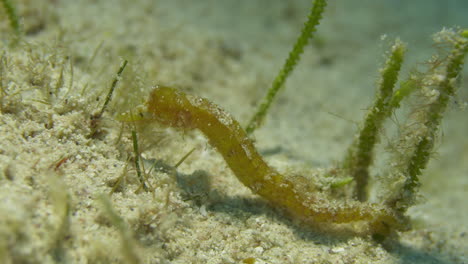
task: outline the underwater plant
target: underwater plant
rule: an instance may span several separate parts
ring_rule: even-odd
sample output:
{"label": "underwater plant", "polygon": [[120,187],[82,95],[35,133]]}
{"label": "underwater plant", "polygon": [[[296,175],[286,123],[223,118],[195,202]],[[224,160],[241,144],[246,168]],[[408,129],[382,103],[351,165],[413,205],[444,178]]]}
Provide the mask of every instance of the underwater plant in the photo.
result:
{"label": "underwater plant", "polygon": [[15,7],[11,0],[0,0],[1,3],[5,11],[11,27],[14,32],[16,36],[16,38],[19,38],[21,34],[21,28],[18,15]]}
{"label": "underwater plant", "polygon": [[[382,239],[409,228],[409,220],[404,213],[414,203],[419,184],[419,177],[426,166],[432,154],[439,126],[450,99],[455,94],[468,48],[468,40],[463,31],[455,31],[445,30],[436,35],[435,41],[452,47],[449,55],[437,54],[429,62],[430,68],[425,72],[410,74],[408,80],[403,81],[399,89],[395,89],[406,48],[404,44],[398,40],[393,44],[384,67],[381,71],[381,78],[377,95],[374,104],[369,110],[358,136],[349,149],[344,161],[337,167],[329,170],[324,174],[331,174],[341,179],[353,178],[354,184],[348,184],[348,179],[337,185],[354,186],[354,195],[344,200],[330,200],[331,195],[319,189],[308,177],[283,175],[266,163],[256,149],[248,134],[253,132],[263,118],[276,93],[296,64],[304,45],[304,36],[309,36],[317,24],[326,4],[325,0],[316,0],[300,37],[258,111],[251,120],[246,130],[229,114],[220,107],[206,99],[197,97],[167,86],[155,86],[146,105],[151,118],[161,124],[185,130],[198,129],[207,137],[209,142],[223,157],[230,168],[241,182],[255,193],[269,201],[272,206],[281,208],[289,215],[307,225],[327,232],[336,227],[343,227],[357,234],[370,235],[377,239]],[[369,177],[369,169],[374,158],[374,151],[383,123],[400,105],[403,99],[414,93],[425,104],[418,109],[417,121],[418,126],[413,125],[403,132],[400,141],[402,146],[394,164],[390,169],[389,178],[403,178],[399,187],[378,202],[369,202],[367,192]]]}
{"label": "underwater plant", "polygon": [[300,59],[303,52],[304,48],[308,43],[310,39],[314,37],[314,34],[327,4],[326,0],[316,0],[313,4],[308,16],[308,18],[304,25],[300,35],[293,46],[293,48],[280,71],[277,75],[263,100],[259,105],[257,110],[250,120],[246,128],[246,132],[250,134],[258,127],[262,124],[266,114],[279,90],[283,87],[287,78],[292,72]]}

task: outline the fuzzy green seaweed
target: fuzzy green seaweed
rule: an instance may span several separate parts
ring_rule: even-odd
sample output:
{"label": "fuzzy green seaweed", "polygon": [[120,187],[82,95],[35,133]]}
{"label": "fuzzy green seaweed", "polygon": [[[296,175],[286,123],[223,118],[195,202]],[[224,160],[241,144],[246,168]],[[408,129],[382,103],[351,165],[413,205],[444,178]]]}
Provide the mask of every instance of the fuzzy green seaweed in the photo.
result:
{"label": "fuzzy green seaweed", "polygon": [[[393,90],[398,79],[398,74],[401,68],[405,51],[405,45],[398,40],[392,46],[390,54],[381,73],[381,78],[377,95],[374,104],[370,109],[365,119],[364,124],[357,138],[351,147],[346,158],[344,167],[355,180],[356,184],[356,195],[358,200],[363,201],[367,201],[367,190],[369,178],[369,167],[372,163],[374,154],[374,148],[378,140],[379,131],[381,130],[384,122],[391,114],[395,107],[399,105],[392,101]],[[406,93],[404,90],[402,93],[398,93],[399,98],[403,98]]]}
{"label": "fuzzy green seaweed", "polygon": [[415,80],[411,78],[400,84],[400,88],[396,91],[393,94],[389,103],[389,107],[395,109],[399,108],[402,100],[407,97],[417,89],[417,87],[416,80]]}
{"label": "fuzzy green seaweed", "polygon": [[[453,47],[449,55],[446,59],[446,63],[445,72],[440,73],[433,69],[419,78],[431,79],[431,83],[436,82],[435,87],[430,94],[436,94],[436,99],[426,107],[428,108],[421,117],[420,121],[422,125],[417,131],[413,131],[415,140],[414,149],[397,173],[407,175],[401,191],[386,203],[400,212],[405,212],[409,206],[414,205],[417,190],[420,185],[419,178],[425,168],[432,154],[439,127],[450,100],[455,94],[457,86],[457,81],[461,75],[466,55],[468,52],[468,39],[462,34],[467,30],[456,32],[441,32],[440,34],[443,42],[451,43]],[[416,82],[424,85],[424,81]]]}
{"label": "fuzzy green seaweed", "polygon": [[313,36],[320,21],[323,13],[327,4],[327,0],[315,0],[308,16],[308,18],[304,25],[300,35],[296,41],[288,57],[280,71],[274,80],[266,95],[263,99],[256,112],[250,120],[246,128],[246,132],[250,134],[258,127],[261,125],[276,95],[285,82],[288,77],[294,69],[300,59],[305,47]]}

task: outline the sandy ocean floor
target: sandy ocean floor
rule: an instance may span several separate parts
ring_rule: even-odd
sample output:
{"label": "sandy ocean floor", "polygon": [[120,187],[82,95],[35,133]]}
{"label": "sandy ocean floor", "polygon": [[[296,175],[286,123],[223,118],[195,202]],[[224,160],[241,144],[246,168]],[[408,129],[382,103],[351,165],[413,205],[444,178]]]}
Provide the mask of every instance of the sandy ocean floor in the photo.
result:
{"label": "sandy ocean floor", "polygon": [[[155,84],[173,86],[215,101],[245,125],[258,102],[273,80],[301,29],[311,3],[307,0],[172,0],[82,0],[14,0],[24,32],[21,42],[14,44],[4,8],[0,10],[0,263],[422,263],[468,263],[468,142],[466,138],[468,89],[467,66],[458,96],[451,103],[443,123],[435,154],[421,179],[421,201],[409,211],[414,227],[383,246],[369,238],[323,234],[299,226],[266,203],[238,181],[222,159],[199,132],[182,132],[146,122],[122,122],[116,115],[144,102]],[[429,58],[435,52],[431,36],[444,27],[468,27],[468,2],[464,0],[362,1],[335,0],[329,3],[316,37],[307,48],[298,66],[274,104],[263,127],[255,132],[256,145],[270,163],[281,171],[331,167],[342,160],[373,97],[384,53],[396,37],[408,44],[408,52],[401,76]],[[398,114],[388,123],[379,147],[378,158],[372,171],[375,175],[384,176],[389,146],[397,134],[396,126],[405,119]],[[141,190],[134,164],[131,130],[138,131],[140,151],[151,192]],[[110,86],[124,58],[128,61],[108,108],[98,121],[89,120],[101,109]],[[194,151],[175,171],[173,167],[193,147]]]}

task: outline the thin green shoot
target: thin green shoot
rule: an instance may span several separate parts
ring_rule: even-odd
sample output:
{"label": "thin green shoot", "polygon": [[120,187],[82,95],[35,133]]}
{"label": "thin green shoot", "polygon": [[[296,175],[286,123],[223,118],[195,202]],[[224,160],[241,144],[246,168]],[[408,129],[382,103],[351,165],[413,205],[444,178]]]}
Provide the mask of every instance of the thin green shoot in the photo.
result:
{"label": "thin green shoot", "polygon": [[303,27],[301,33],[289,54],[289,55],[283,66],[273,82],[265,97],[263,99],[256,112],[249,122],[246,128],[247,134],[251,134],[257,128],[261,125],[273,101],[279,90],[283,87],[286,80],[292,72],[300,59],[305,47],[314,34],[327,4],[327,0],[315,0],[308,16],[308,18]]}
{"label": "thin green shoot", "polygon": [[120,67],[115,78],[114,78],[112,83],[108,94],[107,95],[104,103],[103,106],[97,116],[97,118],[100,118],[106,109],[112,97],[113,93],[122,74],[128,62],[129,61],[125,60],[124,61]]}
{"label": "thin green shoot", "polygon": [[[382,128],[384,121],[390,116],[394,109],[392,106],[399,106],[399,101],[392,104],[393,91],[398,79],[398,75],[402,65],[405,52],[405,45],[398,40],[392,46],[390,54],[381,73],[381,78],[378,91],[375,102],[367,114],[362,128],[356,140],[351,146],[345,159],[344,166],[354,178],[356,182],[356,187],[355,192],[359,201],[367,201],[367,190],[369,179],[369,168],[373,161],[375,146],[379,139],[379,133]],[[400,100],[408,93],[403,89],[398,98]]]}
{"label": "thin green shoot", "polygon": [[196,149],[197,148],[192,148],[189,152],[182,157],[174,166],[174,169],[176,169],[191,155]]}
{"label": "thin green shoot", "polygon": [[133,144],[134,154],[134,161],[137,174],[139,180],[141,185],[145,191],[148,191],[148,188],[145,182],[145,178],[143,176],[142,171],[140,165],[140,154],[139,150],[138,141],[136,130],[131,130]]}

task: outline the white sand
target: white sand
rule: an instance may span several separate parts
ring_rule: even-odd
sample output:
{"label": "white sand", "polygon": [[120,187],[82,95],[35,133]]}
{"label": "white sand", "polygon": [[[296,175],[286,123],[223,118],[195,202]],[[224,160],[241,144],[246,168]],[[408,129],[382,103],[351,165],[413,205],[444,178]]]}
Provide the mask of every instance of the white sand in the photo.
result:
{"label": "white sand", "polygon": [[[468,263],[468,211],[465,202],[468,197],[468,151],[466,110],[458,109],[468,98],[468,78],[464,77],[459,97],[451,106],[443,123],[441,139],[436,154],[422,178],[422,202],[409,211],[415,226],[386,248],[368,238],[352,237],[344,238],[303,230],[277,212],[239,183],[220,157],[199,133],[181,133],[152,125],[138,128],[142,153],[147,169],[153,160],[158,160],[158,169],[150,172],[148,181],[155,192],[137,191],[139,184],[131,158],[133,151],[129,124],[123,128],[113,115],[144,101],[153,84],[168,84],[208,98],[227,109],[240,121],[245,123],[282,64],[305,19],[311,1],[248,0],[162,1],[140,0],[87,1],[15,0],[27,35],[20,47],[10,48],[7,43],[11,35],[4,13],[0,10],[0,71],[1,85],[7,94],[1,97],[0,135],[0,263],[136,263],[129,252],[137,252],[140,263]],[[467,26],[468,5],[462,0],[436,1],[331,1],[317,35],[319,44],[308,47],[302,59],[270,113],[266,125],[254,134],[261,152],[280,150],[266,158],[279,169],[309,167],[330,167],[341,159],[371,101],[383,54],[391,40],[398,36],[410,45],[405,71],[417,61],[423,61],[433,53],[430,35],[445,26]],[[89,117],[100,109],[123,57],[129,61],[109,108],[99,124],[100,133],[93,137]],[[109,197],[115,211],[124,221],[123,229],[129,232],[131,249],[123,250],[120,230],[104,211],[98,196],[109,193],[120,176],[124,183]],[[166,169],[195,146],[196,150],[177,170],[178,177]],[[382,139],[384,146],[393,137],[389,127],[388,138]],[[373,172],[380,174],[386,172],[378,165]]]}

